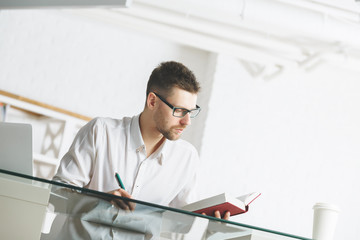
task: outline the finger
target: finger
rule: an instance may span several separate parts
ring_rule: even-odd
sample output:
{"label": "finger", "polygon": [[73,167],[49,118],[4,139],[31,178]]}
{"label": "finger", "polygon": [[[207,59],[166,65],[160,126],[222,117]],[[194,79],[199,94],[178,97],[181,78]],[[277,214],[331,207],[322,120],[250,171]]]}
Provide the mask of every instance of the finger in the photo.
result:
{"label": "finger", "polygon": [[[126,204],[129,210],[133,211],[135,208],[136,204],[133,202],[124,200],[124,204]],[[132,197],[129,193],[122,189],[119,189],[118,192],[121,193],[121,196],[127,198],[131,199]]]}
{"label": "finger", "polygon": [[[124,210],[128,210],[132,211],[135,210],[136,205],[134,202],[123,200],[118,199],[114,199],[112,202],[120,208]],[[132,197],[130,194],[123,189],[117,189],[107,193],[113,194],[113,195],[127,198],[131,199]]]}
{"label": "finger", "polygon": [[118,190],[114,190],[110,192],[107,193],[118,196],[122,196],[122,193]]}
{"label": "finger", "polygon": [[128,198],[132,198],[132,197],[129,193],[122,189],[116,189],[118,190],[114,190],[107,193],[112,194],[114,195]]}
{"label": "finger", "polygon": [[133,197],[129,194],[129,193],[122,189],[119,189],[119,193],[120,192],[122,197],[131,198]]}
{"label": "finger", "polygon": [[215,217],[217,218],[221,218],[221,216],[220,211],[216,210],[214,214]]}
{"label": "finger", "polygon": [[224,216],[223,219],[225,220],[229,220],[230,216],[230,212],[228,211],[227,211]]}
{"label": "finger", "polygon": [[129,205],[122,200],[117,199],[113,201],[115,202],[115,204],[120,208],[126,211],[129,211],[130,209]]}
{"label": "finger", "polygon": [[118,200],[111,200],[110,203],[118,208],[125,210],[128,210],[127,207],[128,209],[127,205]]}
{"label": "finger", "polygon": [[127,204],[128,204],[130,211],[134,211],[136,206],[136,203],[132,202],[128,202]]}

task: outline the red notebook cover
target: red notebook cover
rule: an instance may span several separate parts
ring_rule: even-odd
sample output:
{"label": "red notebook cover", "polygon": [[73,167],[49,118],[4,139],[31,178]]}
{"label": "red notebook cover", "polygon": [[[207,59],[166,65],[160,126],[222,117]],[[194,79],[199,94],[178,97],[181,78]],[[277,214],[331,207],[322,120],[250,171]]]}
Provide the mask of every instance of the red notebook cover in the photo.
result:
{"label": "red notebook cover", "polygon": [[247,212],[248,210],[248,206],[246,206],[246,209],[242,209],[228,202],[226,202],[218,205],[216,205],[202,209],[200,209],[193,212],[201,214],[204,213],[209,216],[214,216],[214,212],[218,209],[220,213],[222,217],[223,217],[226,211],[230,211],[230,216],[231,216]]}

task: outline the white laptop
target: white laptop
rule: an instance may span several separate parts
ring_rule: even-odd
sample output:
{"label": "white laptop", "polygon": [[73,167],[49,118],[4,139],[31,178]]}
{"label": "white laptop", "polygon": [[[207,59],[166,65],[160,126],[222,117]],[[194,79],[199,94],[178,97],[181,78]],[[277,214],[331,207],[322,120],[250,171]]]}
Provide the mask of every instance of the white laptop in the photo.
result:
{"label": "white laptop", "polygon": [[33,171],[32,140],[32,126],[29,124],[20,123],[16,123],[0,122],[0,168],[3,169],[15,172],[29,175],[33,176]]}

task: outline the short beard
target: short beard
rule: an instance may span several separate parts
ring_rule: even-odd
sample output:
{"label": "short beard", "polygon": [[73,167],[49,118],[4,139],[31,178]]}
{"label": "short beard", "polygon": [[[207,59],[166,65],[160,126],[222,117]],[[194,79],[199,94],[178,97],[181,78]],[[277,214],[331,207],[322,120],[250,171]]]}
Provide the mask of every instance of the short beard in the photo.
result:
{"label": "short beard", "polygon": [[171,132],[172,129],[167,130],[159,128],[158,126],[157,129],[165,138],[169,140],[174,141],[178,140],[180,137],[180,135],[175,134]]}

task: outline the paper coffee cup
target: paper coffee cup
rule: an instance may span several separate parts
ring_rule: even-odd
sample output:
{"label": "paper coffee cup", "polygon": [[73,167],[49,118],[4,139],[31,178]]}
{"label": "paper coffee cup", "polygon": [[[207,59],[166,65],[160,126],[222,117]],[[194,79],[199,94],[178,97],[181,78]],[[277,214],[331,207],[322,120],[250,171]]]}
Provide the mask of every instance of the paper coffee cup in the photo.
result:
{"label": "paper coffee cup", "polygon": [[316,240],[331,240],[333,239],[340,210],[336,205],[325,203],[316,203],[313,207],[314,212],[313,219],[313,231],[312,238]]}

